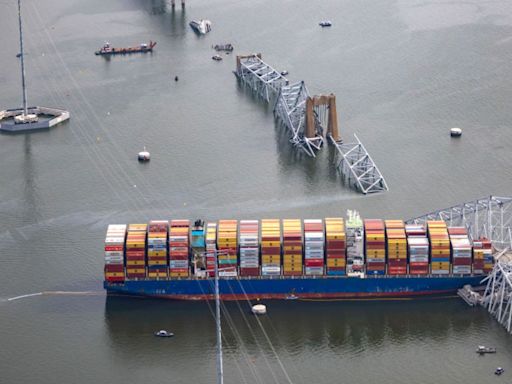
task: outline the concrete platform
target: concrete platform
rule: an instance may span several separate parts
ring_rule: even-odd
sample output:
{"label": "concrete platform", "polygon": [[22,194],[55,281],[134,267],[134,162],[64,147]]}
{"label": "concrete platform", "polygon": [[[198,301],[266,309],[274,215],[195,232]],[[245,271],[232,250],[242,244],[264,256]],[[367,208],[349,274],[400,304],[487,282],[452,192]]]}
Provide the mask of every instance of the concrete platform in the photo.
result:
{"label": "concrete platform", "polygon": [[68,111],[56,108],[42,107],[38,106],[28,108],[28,113],[37,115],[39,117],[38,121],[19,124],[15,124],[15,117],[24,113],[22,108],[11,109],[0,111],[0,132],[13,133],[18,133],[42,130],[48,129],[56,125],[69,119],[71,114]]}

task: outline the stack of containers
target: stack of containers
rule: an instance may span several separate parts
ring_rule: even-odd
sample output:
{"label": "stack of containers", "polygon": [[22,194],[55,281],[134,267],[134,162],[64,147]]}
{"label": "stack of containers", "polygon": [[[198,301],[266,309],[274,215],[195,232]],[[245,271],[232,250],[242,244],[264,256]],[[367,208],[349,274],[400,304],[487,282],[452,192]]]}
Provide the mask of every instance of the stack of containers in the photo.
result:
{"label": "stack of containers", "polygon": [[491,241],[485,238],[480,238],[473,241],[473,274],[486,274],[490,272],[493,268],[493,264],[492,245]]}
{"label": "stack of containers", "polygon": [[385,220],[387,251],[387,256],[388,264],[387,262],[388,272],[389,275],[407,275],[407,241],[404,222],[401,220]]}
{"label": "stack of containers", "polygon": [[324,275],[324,249],[325,239],[322,219],[304,219],[304,231],[305,259],[304,257],[305,271],[305,275]]}
{"label": "stack of containers", "polygon": [[146,248],[147,224],[130,224],[128,227],[128,231],[126,241],[126,276],[129,278],[144,278],[146,275],[145,261]]}
{"label": "stack of containers", "polygon": [[240,220],[239,236],[240,274],[242,276],[257,276],[260,274],[259,265],[259,224],[258,220]]}
{"label": "stack of containers", "polygon": [[471,275],[472,251],[471,244],[468,237],[467,230],[465,227],[449,227],[448,231],[450,239],[452,260],[453,265],[452,274]]}
{"label": "stack of containers", "polygon": [[302,258],[303,256],[303,241],[301,220],[297,219],[283,219],[283,275],[303,275],[303,269]]}
{"label": "stack of containers", "polygon": [[429,259],[430,247],[426,231],[425,226],[418,224],[409,224],[405,226],[407,238],[409,261],[409,274],[420,275],[429,275]]}
{"label": "stack of containers", "polygon": [[170,277],[185,277],[189,276],[189,252],[190,248],[189,237],[190,220],[170,220],[169,237],[169,271]]}
{"label": "stack of containers", "polygon": [[205,243],[205,236],[204,221],[197,219],[191,229],[191,247],[193,259],[198,270],[204,271],[206,268]]}
{"label": "stack of containers", "polygon": [[381,275],[385,274],[386,267],[385,262],[386,251],[385,232],[384,222],[379,219],[364,219],[365,233],[366,266],[367,274],[374,275]]}
{"label": "stack of containers", "polygon": [[108,226],[105,242],[105,266],[104,268],[105,280],[111,282],[124,282],[124,254],[126,231],[126,225],[117,225],[113,224]]}
{"label": "stack of containers", "polygon": [[206,268],[208,276],[213,277],[215,276],[215,253],[217,250],[217,222],[210,222],[207,224],[206,233],[205,245],[206,249]]}
{"label": "stack of containers", "polygon": [[281,236],[280,219],[263,219],[261,222],[261,269],[263,275],[281,275]]}
{"label": "stack of containers", "polygon": [[169,223],[165,220],[151,220],[148,227],[147,252],[148,278],[168,278],[167,244],[168,230]]}
{"label": "stack of containers", "polygon": [[364,235],[364,228],[362,219],[357,211],[347,210],[347,214],[348,218],[346,224],[346,249],[347,267],[346,265],[347,274],[357,274],[364,273],[365,269]]}
{"label": "stack of containers", "polygon": [[450,274],[450,241],[446,224],[442,219],[437,221],[427,221],[427,226],[431,249],[431,273],[434,275],[446,275]]}
{"label": "stack of containers", "polygon": [[218,256],[219,268],[219,276],[237,276],[237,220],[219,220],[217,238],[217,245],[218,251],[223,254]]}
{"label": "stack of containers", "polygon": [[327,266],[326,271],[327,275],[346,275],[346,253],[345,249],[346,245],[346,239],[344,222],[343,218],[325,218],[325,225],[326,249],[326,260]]}

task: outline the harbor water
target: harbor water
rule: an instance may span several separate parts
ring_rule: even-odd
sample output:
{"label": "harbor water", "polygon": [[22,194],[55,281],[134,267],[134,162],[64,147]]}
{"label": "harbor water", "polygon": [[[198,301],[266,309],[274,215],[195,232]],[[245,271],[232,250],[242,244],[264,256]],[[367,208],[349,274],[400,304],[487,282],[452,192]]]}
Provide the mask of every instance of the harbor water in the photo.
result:
{"label": "harbor water", "polygon": [[[109,223],[145,222],[151,219],[207,219],[318,218],[344,215],[347,209],[358,209],[364,218],[404,219],[486,195],[510,196],[512,191],[511,118],[512,3],[508,2],[387,0],[364,2],[352,0],[276,1],[187,0],[185,11],[163,0],[22,1],[29,104],[65,108],[71,112],[71,120],[49,131],[26,135],[0,135],[0,383],[108,382],[209,383],[215,381],[215,323],[208,303],[187,303],[114,297],[106,299],[102,287],[104,234]],[[256,318],[250,314],[250,302],[225,303],[225,383],[481,383],[490,380],[497,365],[511,370],[512,338],[481,308],[470,308],[457,299],[379,302],[268,302],[268,315]],[[332,166],[333,150],[327,147],[314,159],[298,155],[289,144],[287,134],[275,125],[271,107],[241,88],[234,77],[235,55],[262,52],[264,60],[279,70],[287,70],[290,81],[304,80],[311,94],[336,93],[341,137],[348,143],[356,132],[389,184],[389,192],[365,197],[343,185]],[[16,2],[0,1],[0,109],[19,107],[22,101]],[[154,53],[103,57],[93,55],[107,41],[117,48],[157,41]],[[212,20],[212,33],[198,37],[187,24],[202,17]],[[235,51],[218,62],[212,60],[212,44],[233,43]],[[479,344],[497,347],[497,355],[479,357],[474,351]],[[177,335],[170,339],[155,339],[152,332],[166,328]],[[137,154],[145,147],[151,152],[151,163],[137,163]],[[462,138],[450,138],[451,127],[462,127]],[[332,28],[320,28],[318,21],[331,19]]]}

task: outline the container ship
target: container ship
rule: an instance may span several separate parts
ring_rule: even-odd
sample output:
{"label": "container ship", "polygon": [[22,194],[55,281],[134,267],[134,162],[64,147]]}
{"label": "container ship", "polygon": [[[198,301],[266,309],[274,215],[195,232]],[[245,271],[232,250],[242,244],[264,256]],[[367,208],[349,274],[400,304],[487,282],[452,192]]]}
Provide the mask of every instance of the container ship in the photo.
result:
{"label": "container ship", "polygon": [[450,227],[443,221],[428,221],[425,225],[405,223],[401,220],[362,219],[357,212],[349,211],[347,218],[303,219],[221,220],[214,222],[179,220],[153,220],[146,224],[113,224],[108,226],[105,244],[104,287],[108,293],[186,300],[214,299],[214,282],[216,266],[218,271],[220,296],[222,300],[260,299],[358,299],[415,297],[451,294],[467,284],[477,285],[493,267],[492,244],[487,238],[470,240],[465,227]]}

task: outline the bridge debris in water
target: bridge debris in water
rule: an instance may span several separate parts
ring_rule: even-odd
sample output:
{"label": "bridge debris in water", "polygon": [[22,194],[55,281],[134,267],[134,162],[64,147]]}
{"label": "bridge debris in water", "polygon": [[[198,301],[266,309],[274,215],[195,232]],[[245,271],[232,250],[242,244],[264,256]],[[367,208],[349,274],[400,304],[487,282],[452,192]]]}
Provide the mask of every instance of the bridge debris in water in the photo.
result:
{"label": "bridge debris in water", "polygon": [[268,103],[274,103],[274,114],[277,122],[289,131],[291,144],[305,152],[309,156],[316,157],[316,152],[322,148],[326,139],[336,147],[338,155],[336,162],[337,170],[344,179],[348,180],[350,185],[364,194],[381,192],[389,189],[385,180],[363,145],[356,136],[356,144],[343,144],[339,131],[336,106],[336,99],[334,94],[311,96],[303,80],[292,84],[283,74],[262,60],[261,54],[237,56],[235,74],[242,84],[249,87],[256,95]]}

